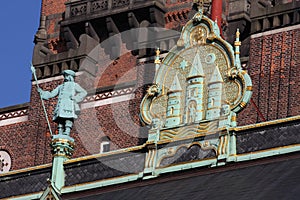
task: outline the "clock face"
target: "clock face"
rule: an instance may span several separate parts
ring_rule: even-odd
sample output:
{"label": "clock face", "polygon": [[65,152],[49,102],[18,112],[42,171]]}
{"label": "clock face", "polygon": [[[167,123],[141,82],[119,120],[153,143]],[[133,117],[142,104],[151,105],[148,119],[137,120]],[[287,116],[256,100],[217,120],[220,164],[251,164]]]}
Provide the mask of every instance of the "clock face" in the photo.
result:
{"label": "clock face", "polygon": [[10,156],[6,151],[0,150],[0,174],[3,173],[5,173],[9,171],[11,167],[11,158]]}

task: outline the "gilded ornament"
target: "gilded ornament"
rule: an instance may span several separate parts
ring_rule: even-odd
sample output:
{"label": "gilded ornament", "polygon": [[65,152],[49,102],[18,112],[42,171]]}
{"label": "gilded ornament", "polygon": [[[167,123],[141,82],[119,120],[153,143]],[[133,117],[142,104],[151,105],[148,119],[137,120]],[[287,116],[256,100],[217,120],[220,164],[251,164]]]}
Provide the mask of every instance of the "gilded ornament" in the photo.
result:
{"label": "gilded ornament", "polygon": [[158,85],[154,84],[155,85],[150,86],[147,91],[147,93],[149,96],[153,96],[157,94],[158,92]]}
{"label": "gilded ornament", "polygon": [[194,42],[192,43],[197,44],[202,44],[206,42],[206,32],[204,28],[200,27],[195,31],[195,33],[193,35],[193,40]]}

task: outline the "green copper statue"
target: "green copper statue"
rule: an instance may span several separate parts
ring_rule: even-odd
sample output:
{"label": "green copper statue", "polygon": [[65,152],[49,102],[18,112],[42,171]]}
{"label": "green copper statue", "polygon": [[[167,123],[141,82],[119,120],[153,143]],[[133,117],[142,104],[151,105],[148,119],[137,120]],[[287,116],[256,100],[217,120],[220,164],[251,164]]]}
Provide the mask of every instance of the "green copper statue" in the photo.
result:
{"label": "green copper statue", "polygon": [[38,88],[38,92],[40,93],[42,99],[47,100],[56,96],[58,96],[58,99],[56,107],[54,111],[53,120],[55,122],[58,124],[58,134],[63,135],[69,135],[73,125],[74,120],[80,112],[80,108],[78,104],[79,102],[83,101],[87,93],[80,85],[74,82],[75,72],[71,70],[64,70],[63,73],[64,79],[64,83],[60,85],[51,92],[47,91],[43,91],[42,89]]}

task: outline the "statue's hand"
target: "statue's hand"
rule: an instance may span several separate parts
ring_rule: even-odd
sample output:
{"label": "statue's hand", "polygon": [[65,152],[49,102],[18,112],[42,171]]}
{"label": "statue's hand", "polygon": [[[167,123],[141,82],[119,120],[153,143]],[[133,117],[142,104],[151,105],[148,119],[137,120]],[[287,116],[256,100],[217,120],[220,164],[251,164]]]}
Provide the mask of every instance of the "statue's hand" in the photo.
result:
{"label": "statue's hand", "polygon": [[77,102],[75,97],[73,96],[70,97],[70,98],[73,102]]}

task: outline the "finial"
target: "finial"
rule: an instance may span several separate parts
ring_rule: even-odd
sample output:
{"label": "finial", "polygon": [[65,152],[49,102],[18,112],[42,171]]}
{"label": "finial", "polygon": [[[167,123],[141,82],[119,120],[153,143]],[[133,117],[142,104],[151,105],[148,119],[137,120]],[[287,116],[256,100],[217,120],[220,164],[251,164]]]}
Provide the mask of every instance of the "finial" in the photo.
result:
{"label": "finial", "polygon": [[203,9],[204,2],[203,1],[205,0],[194,0],[193,2],[195,3],[193,4],[197,6],[197,13],[194,15],[193,20],[195,23],[199,23],[202,19],[204,10]]}
{"label": "finial", "polygon": [[161,63],[160,58],[160,52],[159,48],[157,48],[156,53],[155,65],[156,64],[160,64]]}
{"label": "finial", "polygon": [[236,40],[234,44],[236,47],[239,46],[241,46],[240,38],[240,34],[239,29],[237,29],[236,34]]}
{"label": "finial", "polygon": [[204,6],[205,0],[194,0],[193,3],[197,4],[197,7],[198,11],[201,10],[203,10]]}
{"label": "finial", "polygon": [[156,56],[159,56],[160,55],[160,51],[158,47],[156,51]]}
{"label": "finial", "polygon": [[237,29],[236,34],[236,39],[234,43],[235,49],[235,64],[237,69],[239,70],[241,69],[240,54],[240,45],[241,47],[240,34],[239,29]]}
{"label": "finial", "polygon": [[240,38],[240,33],[238,27],[236,33],[236,38]]}

